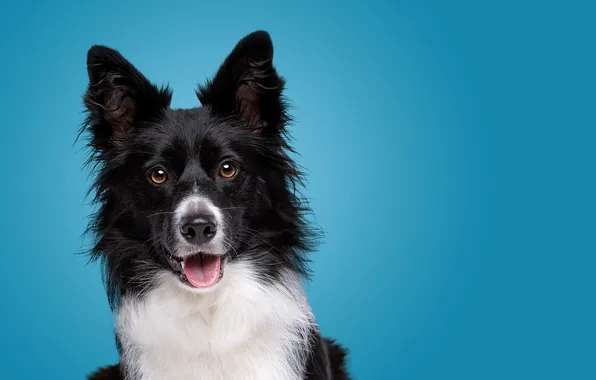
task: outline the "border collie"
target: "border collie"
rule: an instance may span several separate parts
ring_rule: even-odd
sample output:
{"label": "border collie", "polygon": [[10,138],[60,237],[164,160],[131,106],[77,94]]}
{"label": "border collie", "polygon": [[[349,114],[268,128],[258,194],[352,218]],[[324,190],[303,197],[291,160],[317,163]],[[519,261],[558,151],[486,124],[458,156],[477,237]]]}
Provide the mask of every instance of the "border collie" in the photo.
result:
{"label": "border collie", "polygon": [[95,179],[92,186],[98,208],[88,228],[94,237],[90,258],[102,260],[109,303],[114,311],[119,364],[98,369],[88,379],[181,380],[347,380],[346,349],[321,335],[300,281],[309,274],[307,253],[314,249],[317,235],[304,215],[309,210],[299,192],[303,175],[290,156],[293,152],[287,130],[290,119],[283,91],[285,82],[273,65],[273,46],[268,32],[258,31],[243,37],[225,60],[213,78],[196,90],[201,107],[189,109],[170,109],[172,93],[168,87],[156,87],[117,51],[104,46],[92,46],[87,57],[89,84],[84,97],[87,118],[80,132],[88,137],[89,159]]}

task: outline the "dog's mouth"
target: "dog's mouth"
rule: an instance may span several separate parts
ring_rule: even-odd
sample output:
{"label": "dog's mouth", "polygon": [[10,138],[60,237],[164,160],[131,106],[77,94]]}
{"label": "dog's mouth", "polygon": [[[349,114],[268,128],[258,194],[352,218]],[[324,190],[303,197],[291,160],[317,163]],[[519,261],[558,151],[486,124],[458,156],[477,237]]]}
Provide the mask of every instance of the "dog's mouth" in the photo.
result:
{"label": "dog's mouth", "polygon": [[222,278],[225,261],[223,256],[201,252],[182,258],[167,254],[168,261],[173,270],[179,273],[181,282],[196,288],[205,289],[212,287],[218,283]]}

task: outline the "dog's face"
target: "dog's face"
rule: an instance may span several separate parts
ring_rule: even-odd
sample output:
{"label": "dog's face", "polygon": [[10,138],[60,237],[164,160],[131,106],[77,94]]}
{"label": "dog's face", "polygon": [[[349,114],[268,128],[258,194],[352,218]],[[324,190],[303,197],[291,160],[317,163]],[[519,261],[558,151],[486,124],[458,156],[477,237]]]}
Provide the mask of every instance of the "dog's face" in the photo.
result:
{"label": "dog's face", "polygon": [[85,96],[88,118],[85,128],[90,134],[90,145],[98,171],[95,186],[100,207],[92,225],[98,239],[93,254],[104,259],[112,292],[124,289],[146,288],[152,276],[165,271],[178,277],[182,285],[193,291],[210,291],[225,277],[225,266],[240,261],[250,261],[264,281],[274,278],[280,269],[287,267],[304,272],[305,266],[300,252],[308,248],[307,229],[294,188],[301,177],[289,155],[284,129],[288,120],[283,95],[284,82],[272,65],[273,49],[268,33],[256,32],[242,39],[224,62],[213,79],[196,91],[202,107],[185,110],[170,109],[171,91],[154,86],[130,63],[114,50],[100,46],[91,47],[88,56],[89,87]]}

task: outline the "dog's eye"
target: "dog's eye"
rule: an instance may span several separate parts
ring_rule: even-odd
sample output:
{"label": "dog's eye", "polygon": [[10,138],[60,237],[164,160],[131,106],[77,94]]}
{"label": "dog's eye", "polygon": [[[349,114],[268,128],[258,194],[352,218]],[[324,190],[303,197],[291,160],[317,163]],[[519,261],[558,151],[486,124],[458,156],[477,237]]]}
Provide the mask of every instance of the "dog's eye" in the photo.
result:
{"label": "dog's eye", "polygon": [[163,184],[167,179],[167,175],[164,169],[162,168],[154,168],[150,173],[149,177],[152,182],[159,185]]}
{"label": "dog's eye", "polygon": [[237,169],[235,165],[231,162],[227,161],[221,164],[220,169],[220,174],[223,178],[229,179],[233,177],[237,174]]}

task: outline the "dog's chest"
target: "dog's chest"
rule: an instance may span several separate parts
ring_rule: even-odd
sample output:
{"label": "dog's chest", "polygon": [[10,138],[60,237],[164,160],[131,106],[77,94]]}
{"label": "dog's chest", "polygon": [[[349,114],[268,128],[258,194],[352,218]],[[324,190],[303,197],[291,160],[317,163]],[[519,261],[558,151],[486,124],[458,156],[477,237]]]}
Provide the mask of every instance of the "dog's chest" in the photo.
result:
{"label": "dog's chest", "polygon": [[292,301],[273,291],[268,294],[261,291],[251,294],[228,292],[222,292],[215,298],[201,298],[171,289],[166,285],[142,301],[127,300],[122,304],[117,317],[117,329],[123,348],[122,362],[133,380],[168,380],[173,379],[226,380],[298,380],[302,378],[304,367],[304,354],[309,343],[305,340],[308,316]]}
{"label": "dog's chest", "polygon": [[136,371],[140,380],[192,379],[203,380],[277,380],[281,379],[294,380],[300,379],[285,355],[283,347],[275,343],[270,345],[267,338],[261,338],[246,345],[233,348],[227,351],[219,352],[207,352],[196,354],[191,354],[180,352],[170,351],[156,347],[150,348],[144,347],[137,358],[139,367]]}

